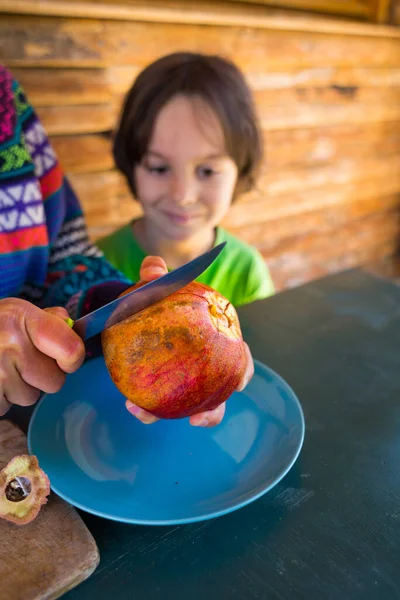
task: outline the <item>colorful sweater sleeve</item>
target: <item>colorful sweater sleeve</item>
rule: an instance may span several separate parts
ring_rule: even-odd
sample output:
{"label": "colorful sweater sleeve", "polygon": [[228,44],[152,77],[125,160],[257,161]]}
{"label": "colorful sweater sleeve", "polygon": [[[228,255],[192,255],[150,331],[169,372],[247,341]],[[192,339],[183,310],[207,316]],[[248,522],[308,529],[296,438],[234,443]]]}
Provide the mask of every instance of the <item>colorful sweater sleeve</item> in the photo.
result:
{"label": "colorful sweater sleeve", "polygon": [[67,178],[63,177],[60,193],[66,213],[62,225],[50,247],[49,263],[44,295],[41,302],[45,306],[65,306],[72,318],[76,318],[112,300],[132,283],[104,258],[102,253],[89,239],[84,218],[75,194]]}
{"label": "colorful sweater sleeve", "polygon": [[13,84],[16,105],[25,144],[33,164],[35,176],[39,184],[43,201],[48,240],[47,269],[44,279],[39,285],[28,282],[20,295],[43,307],[56,306],[65,306],[73,319],[75,319],[113,299],[131,283],[128,279],[107,262],[102,253],[89,239],[81,206],[67,178],[64,174],[42,125],[19,84],[15,80]]}

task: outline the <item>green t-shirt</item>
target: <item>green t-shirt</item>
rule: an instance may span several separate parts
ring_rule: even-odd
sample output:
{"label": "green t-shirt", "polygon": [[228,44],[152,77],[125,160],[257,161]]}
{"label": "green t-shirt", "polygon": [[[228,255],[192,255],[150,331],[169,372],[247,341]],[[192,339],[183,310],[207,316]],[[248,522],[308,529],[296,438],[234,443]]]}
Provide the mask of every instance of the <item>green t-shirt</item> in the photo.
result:
{"label": "green t-shirt", "polygon": [[[206,284],[220,292],[224,296],[236,307],[260,299],[270,296],[274,293],[274,287],[266,264],[260,253],[253,247],[241,241],[218,226],[215,242],[215,246],[223,242],[227,242],[226,246],[218,257],[196,281]],[[132,231],[130,223],[95,243],[104,253],[109,262],[134,282],[138,281],[141,264],[146,254],[137,242]]]}

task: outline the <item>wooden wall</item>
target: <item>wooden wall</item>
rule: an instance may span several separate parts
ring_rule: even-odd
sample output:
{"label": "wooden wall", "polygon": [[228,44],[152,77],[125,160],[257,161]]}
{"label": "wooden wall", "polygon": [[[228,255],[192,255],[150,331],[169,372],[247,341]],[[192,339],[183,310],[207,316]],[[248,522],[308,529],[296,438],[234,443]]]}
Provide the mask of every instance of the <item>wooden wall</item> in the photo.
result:
{"label": "wooden wall", "polygon": [[267,158],[258,188],[234,205],[224,224],[233,233],[257,246],[269,264],[278,289],[296,285],[322,275],[393,254],[398,248],[400,204],[400,30],[380,26],[325,21],[267,17],[235,23],[235,8],[230,8],[232,18],[216,25],[212,12],[189,15],[164,17],[164,22],[132,12],[121,20],[102,14],[100,18],[72,17],[0,13],[0,60],[11,68],[28,93],[84,206],[91,235],[95,239],[124,223],[140,211],[131,199],[124,180],[114,168],[110,151],[110,135],[117,118],[122,96],[139,70],[160,55],[182,49],[219,53],[233,59],[244,71],[254,91],[262,123],[267,149]]}
{"label": "wooden wall", "polygon": [[400,0],[391,0],[390,13],[390,22],[395,25],[400,26]]}
{"label": "wooden wall", "polygon": [[311,12],[324,13],[330,15],[338,15],[375,22],[387,22],[390,0],[233,0],[237,2],[253,4],[263,4],[269,6],[283,7],[286,9],[299,9]]}

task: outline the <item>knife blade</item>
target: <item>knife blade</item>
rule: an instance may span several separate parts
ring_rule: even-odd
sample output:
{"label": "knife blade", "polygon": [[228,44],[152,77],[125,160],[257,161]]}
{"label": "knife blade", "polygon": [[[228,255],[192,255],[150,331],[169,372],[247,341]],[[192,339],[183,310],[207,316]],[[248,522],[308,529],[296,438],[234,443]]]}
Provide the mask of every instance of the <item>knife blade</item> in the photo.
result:
{"label": "knife blade", "polygon": [[205,271],[217,257],[225,246],[225,241],[209,251],[176,269],[164,275],[121,297],[78,319],[74,323],[70,322],[74,331],[84,340],[93,336],[156,302],[170,295],[196,279],[199,275]]}

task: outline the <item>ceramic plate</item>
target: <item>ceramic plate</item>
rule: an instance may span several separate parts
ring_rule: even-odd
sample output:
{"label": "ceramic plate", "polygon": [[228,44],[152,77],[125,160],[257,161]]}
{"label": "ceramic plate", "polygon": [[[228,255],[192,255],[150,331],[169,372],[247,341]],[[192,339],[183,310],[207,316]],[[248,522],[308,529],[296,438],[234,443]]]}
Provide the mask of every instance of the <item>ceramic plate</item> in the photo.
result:
{"label": "ceramic plate", "polygon": [[151,525],[168,525],[194,522],[220,516],[243,506],[263,495],[280,481],[293,465],[300,451],[304,435],[304,419],[300,404],[292,390],[276,373],[260,362],[255,361],[255,376],[243,392],[233,394],[227,403],[226,415],[222,424],[214,429],[193,428],[186,420],[160,421],[150,426],[142,425],[126,411],[123,397],[112,383],[102,357],[85,363],[75,374],[69,375],[61,392],[44,396],[35,409],[29,428],[28,441],[30,452],[38,457],[40,465],[49,477],[53,491],[73,505],[90,513],[122,522]]}

